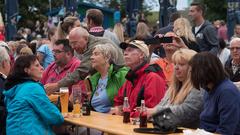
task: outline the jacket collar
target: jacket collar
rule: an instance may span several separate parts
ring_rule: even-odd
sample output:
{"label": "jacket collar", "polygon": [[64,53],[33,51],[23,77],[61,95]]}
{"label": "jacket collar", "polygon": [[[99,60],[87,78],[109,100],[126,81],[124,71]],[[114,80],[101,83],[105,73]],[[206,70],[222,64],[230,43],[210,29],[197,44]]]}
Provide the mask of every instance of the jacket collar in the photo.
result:
{"label": "jacket collar", "polygon": [[144,70],[150,65],[146,63],[148,62],[143,62],[143,63],[139,65],[136,69],[132,70],[129,70],[129,71],[126,76],[125,78],[131,82],[133,84],[134,84],[134,80],[136,80],[136,79],[141,77],[145,72]]}
{"label": "jacket collar", "polygon": [[104,28],[100,26],[96,26],[98,27],[94,27],[90,28],[89,33],[96,33],[104,31]]}
{"label": "jacket collar", "polygon": [[[97,72],[91,76],[90,79],[93,86],[97,86],[98,81],[101,76],[102,75],[98,72]],[[110,80],[111,76],[114,71],[114,66],[115,65],[111,64],[108,70],[108,80]],[[95,91],[95,88],[92,88],[93,91]]]}

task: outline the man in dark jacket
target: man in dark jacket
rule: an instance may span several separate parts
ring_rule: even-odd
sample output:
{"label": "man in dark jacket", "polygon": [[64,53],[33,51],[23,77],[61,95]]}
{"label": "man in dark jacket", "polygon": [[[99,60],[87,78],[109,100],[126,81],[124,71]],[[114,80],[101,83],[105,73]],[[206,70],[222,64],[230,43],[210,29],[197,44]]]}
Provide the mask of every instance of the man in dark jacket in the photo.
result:
{"label": "man in dark jacket", "polygon": [[6,79],[8,74],[9,74],[10,70],[10,58],[8,53],[6,49],[5,48],[0,46],[0,124],[1,122],[0,127],[0,134],[3,135],[5,134],[5,109],[3,99],[4,98],[2,93],[3,91],[5,79]]}
{"label": "man in dark jacket", "polygon": [[231,57],[228,60],[225,65],[225,69],[226,71],[229,75],[230,80],[238,84],[240,83],[240,38],[233,38],[230,42],[230,48],[229,46],[230,52]]}
{"label": "man in dark jacket", "polygon": [[204,15],[205,9],[203,5],[199,3],[192,3],[189,11],[189,15],[195,25],[192,29],[193,33],[194,33],[198,43],[200,47],[200,51],[208,51],[216,55],[217,55],[219,43],[217,36],[217,32],[216,30],[210,22],[204,19]]}

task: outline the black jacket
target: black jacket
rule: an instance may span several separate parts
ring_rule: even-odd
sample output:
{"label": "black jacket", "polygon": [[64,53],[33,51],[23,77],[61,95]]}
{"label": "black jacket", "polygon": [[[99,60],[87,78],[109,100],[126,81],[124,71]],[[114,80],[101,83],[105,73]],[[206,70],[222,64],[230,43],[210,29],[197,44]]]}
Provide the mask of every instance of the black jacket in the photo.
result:
{"label": "black jacket", "polygon": [[0,105],[1,107],[4,103],[3,102],[3,94],[2,93],[4,88],[4,84],[6,79],[4,78],[3,77],[1,73],[0,74]]}
{"label": "black jacket", "polygon": [[235,74],[233,73],[232,66],[232,60],[230,57],[225,64],[225,69],[228,74],[231,81],[236,82],[240,81],[240,68],[237,70]]}

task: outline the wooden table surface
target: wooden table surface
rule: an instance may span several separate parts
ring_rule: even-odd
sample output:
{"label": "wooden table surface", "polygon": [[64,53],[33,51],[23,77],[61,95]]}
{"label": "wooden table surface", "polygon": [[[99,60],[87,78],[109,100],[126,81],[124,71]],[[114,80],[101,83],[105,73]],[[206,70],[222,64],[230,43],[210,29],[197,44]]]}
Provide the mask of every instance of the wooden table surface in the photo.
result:
{"label": "wooden table surface", "polygon": [[[122,116],[107,114],[95,112],[92,111],[90,116],[81,116],[78,118],[65,118],[65,122],[80,126],[96,129],[102,131],[106,133],[120,135],[145,135],[141,133],[136,133],[132,130],[137,127],[138,129],[139,125],[135,125],[129,124],[131,123],[126,124],[121,121],[123,120]],[[169,134],[172,135],[183,135],[183,133],[175,133],[173,134]],[[151,123],[148,123],[148,128],[153,127]]]}

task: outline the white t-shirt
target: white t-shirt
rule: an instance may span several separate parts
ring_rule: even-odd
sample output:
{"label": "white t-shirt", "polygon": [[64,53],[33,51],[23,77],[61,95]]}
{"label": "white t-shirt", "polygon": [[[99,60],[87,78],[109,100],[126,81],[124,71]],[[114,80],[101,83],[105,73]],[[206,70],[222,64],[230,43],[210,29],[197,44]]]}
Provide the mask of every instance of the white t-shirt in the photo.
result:
{"label": "white t-shirt", "polygon": [[201,25],[197,26],[195,26],[195,35],[197,33],[204,23],[204,21]]}
{"label": "white t-shirt", "polygon": [[224,66],[230,55],[230,50],[226,48],[225,48],[221,51],[222,52],[217,55],[223,65]]}

